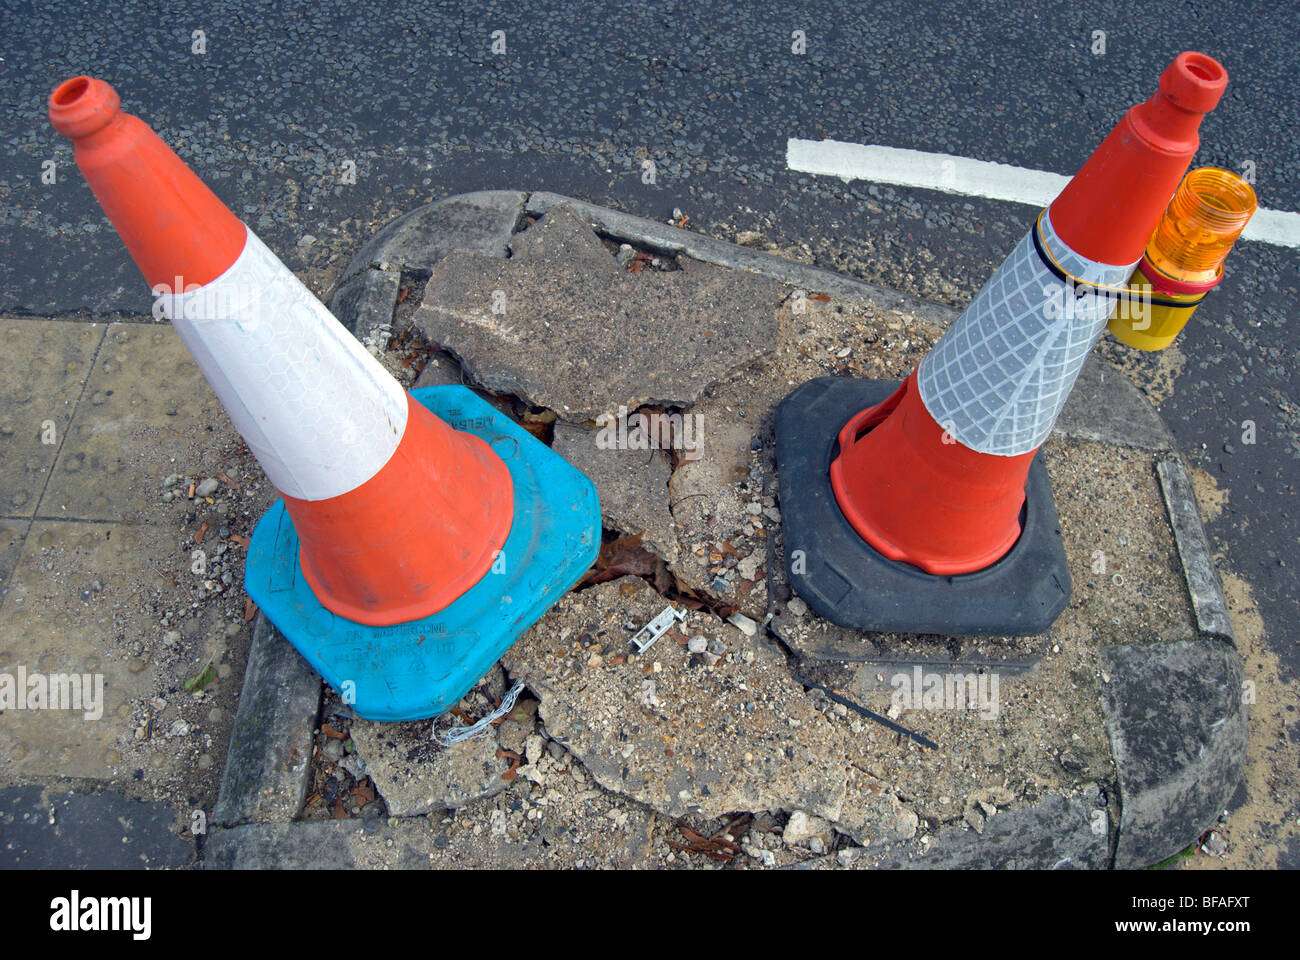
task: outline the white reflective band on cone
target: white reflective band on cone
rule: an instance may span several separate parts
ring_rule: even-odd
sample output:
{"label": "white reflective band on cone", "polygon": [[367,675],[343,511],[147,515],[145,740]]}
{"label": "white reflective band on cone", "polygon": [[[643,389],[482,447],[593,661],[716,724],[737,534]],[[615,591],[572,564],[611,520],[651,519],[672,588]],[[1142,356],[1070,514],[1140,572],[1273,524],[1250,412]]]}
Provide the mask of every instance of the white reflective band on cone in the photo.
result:
{"label": "white reflective band on cone", "polygon": [[230,417],[276,488],[285,495],[304,500],[323,500],[349,492],[374,476],[393,454],[404,433],[407,416],[406,391],[249,229],[245,247],[232,266],[213,282],[190,292],[159,294],[162,313],[170,319]]}
{"label": "white reflective band on cone", "polygon": [[[1014,456],[1034,450],[1046,440],[1090,350],[1106,326],[1116,302],[1108,297],[1090,295],[1080,298],[1048,269],[1034,248],[1032,229],[920,364],[918,377],[921,399],[936,422],[964,446],[981,453]],[[1125,288],[1137,263],[1121,266],[1096,263],[1074,253],[1054,234],[1046,211],[1041,218],[1043,245],[1065,272],[1087,283]]]}

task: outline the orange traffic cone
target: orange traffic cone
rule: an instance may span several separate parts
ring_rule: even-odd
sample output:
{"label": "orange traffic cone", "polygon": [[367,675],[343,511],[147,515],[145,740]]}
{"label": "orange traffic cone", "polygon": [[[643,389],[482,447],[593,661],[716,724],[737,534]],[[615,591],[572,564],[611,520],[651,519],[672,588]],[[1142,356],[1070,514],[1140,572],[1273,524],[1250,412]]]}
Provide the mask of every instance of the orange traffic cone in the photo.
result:
{"label": "orange traffic cone", "polygon": [[[266,550],[250,549],[247,588],[291,641],[337,686],[352,682],[358,713],[384,720],[429,716],[453,704],[516,637],[558,597],[548,576],[571,577],[559,592],[571,586],[594,557],[600,534],[593,489],[576,470],[563,479],[577,490],[577,507],[565,502],[566,522],[579,543],[551,544],[562,557],[535,554],[544,541],[531,526],[548,511],[526,460],[541,458],[547,471],[564,462],[525,433],[495,426],[483,435],[455,430],[430,410],[440,404],[455,413],[482,401],[442,387],[439,399],[409,395],[269,250],[140,119],[122,112],[117,94],[103,81],[78,76],[60,85],[49,99],[49,115],[55,129],[74,141],[77,164],[178,332],[274,486],[292,522],[289,541],[269,513],[253,537],[266,539]],[[550,568],[526,603],[513,603],[519,570],[485,587],[489,572],[501,572],[507,552],[516,566],[536,560]],[[475,637],[474,652],[430,643],[428,653],[405,650],[429,633],[446,632],[451,617],[458,635]],[[311,612],[317,605],[350,622],[335,639],[364,644],[364,664],[344,650],[324,655],[333,618]],[[280,561],[295,556],[307,589],[290,602],[272,595],[286,582]],[[368,634],[353,627],[416,624],[407,631]],[[508,623],[482,611],[513,604],[514,615]],[[506,548],[513,526],[528,545]],[[253,577],[259,562],[268,568],[265,577]],[[440,650],[452,663],[429,661]]]}
{"label": "orange traffic cone", "polygon": [[[829,477],[834,499],[846,521],[867,546],[887,559],[945,579],[985,570],[1006,556],[1026,533],[1026,492],[1035,453],[1047,438],[1087,356],[1109,320],[1156,225],[1196,151],[1200,119],[1217,104],[1228,79],[1224,68],[1208,56],[1186,51],[1163,72],[1158,90],[1148,101],[1131,108],[919,366],[891,396],[841,422]],[[1034,616],[1017,624],[1000,614],[984,622],[969,619],[968,597],[955,604],[960,613],[928,626],[949,627],[945,632],[1023,632],[1044,627],[1064,605],[1068,588]],[[1069,583],[1060,549],[1050,571],[1058,583]],[[903,600],[888,629],[918,629],[899,622],[909,604]],[[851,616],[853,626],[868,626],[870,612]],[[1044,575],[1025,573],[1027,583]]]}
{"label": "orange traffic cone", "polygon": [[329,610],[363,624],[390,624],[424,617],[446,606],[486,573],[510,528],[513,496],[507,468],[481,439],[454,431],[414,402],[308,290],[142,121],[121,111],[118,95],[105,82],[78,76],[57,87],[50,100],[50,118],[57,131],[73,139],[77,163],[154,292],[268,476],[282,494],[300,540],[302,570],[319,599]]}

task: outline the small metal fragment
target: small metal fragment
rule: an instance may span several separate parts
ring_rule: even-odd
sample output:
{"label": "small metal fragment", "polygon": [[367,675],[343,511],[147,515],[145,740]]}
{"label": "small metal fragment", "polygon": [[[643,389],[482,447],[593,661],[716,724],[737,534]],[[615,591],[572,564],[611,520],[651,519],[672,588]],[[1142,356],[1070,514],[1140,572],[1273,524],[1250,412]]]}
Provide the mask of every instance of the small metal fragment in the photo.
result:
{"label": "small metal fragment", "polygon": [[636,649],[637,653],[644,653],[654,642],[671,628],[675,622],[685,620],[685,613],[669,605],[636,633],[630,641]]}

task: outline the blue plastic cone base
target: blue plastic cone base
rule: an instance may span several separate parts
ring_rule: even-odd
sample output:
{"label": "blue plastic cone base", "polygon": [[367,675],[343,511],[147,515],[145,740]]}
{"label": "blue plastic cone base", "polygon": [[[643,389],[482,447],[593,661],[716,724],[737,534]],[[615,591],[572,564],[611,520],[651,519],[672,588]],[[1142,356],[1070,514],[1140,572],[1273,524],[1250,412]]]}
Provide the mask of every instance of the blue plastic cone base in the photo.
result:
{"label": "blue plastic cone base", "polygon": [[321,605],[304,579],[299,564],[299,540],[280,500],[256,524],[249,548],[245,574],[246,591],[285,637],[359,715],[370,720],[399,721],[432,718],[450,709],[531,625],[578,581],[595,560],[600,546],[600,514],[596,491],[589,478],[464,386],[441,386],[411,391],[414,398],[453,427],[484,439],[507,465],[513,483],[514,517],[509,536],[491,571],[450,606],[427,618],[385,627],[366,626],[336,615]]}
{"label": "blue plastic cone base", "polygon": [[854,529],[840,509],[830,481],[829,467],[838,450],[838,433],[852,416],[887,399],[900,386],[898,382],[825,377],[807,382],[790,393],[779,406],[775,418],[776,452],[786,569],[792,587],[816,614],[841,626],[859,630],[919,634],[1020,636],[1035,635],[1047,631],[1068,602],[1071,584],[1054,501],[1041,454],[1030,463],[1021,535],[1005,556],[985,569],[961,575],[931,575],[913,566],[888,559],[868,544]]}

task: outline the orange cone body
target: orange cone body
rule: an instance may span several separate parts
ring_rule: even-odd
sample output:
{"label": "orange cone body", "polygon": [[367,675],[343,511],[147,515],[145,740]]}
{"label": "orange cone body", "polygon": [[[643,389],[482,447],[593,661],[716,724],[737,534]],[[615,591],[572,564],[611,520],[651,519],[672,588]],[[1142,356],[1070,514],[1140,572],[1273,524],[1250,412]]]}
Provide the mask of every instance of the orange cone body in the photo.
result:
{"label": "orange cone body", "polygon": [[1083,363],[1112,312],[1113,302],[1091,295],[1099,288],[1123,288],[1197,148],[1200,118],[1216,105],[1228,80],[1225,69],[1207,55],[1186,51],[1162,74],[1159,91],[1148,101],[1131,108],[903,386],[885,402],[850,419],[840,437],[840,453],[831,466],[832,485],[842,512],[862,538],[883,555],[935,574],[959,574],[984,569],[1005,554],[1018,538],[1028,468],[1037,449],[1048,436]]}
{"label": "orange cone body", "polygon": [[508,467],[480,438],[453,429],[412,398],[267,248],[140,119],[121,112],[119,98],[105,82],[79,76],[59,85],[49,100],[49,116],[56,130],[73,140],[78,165],[177,330],[286,505],[301,544],[300,567],[317,598],[330,611],[363,624],[386,625],[422,618],[445,608],[489,572],[513,521],[513,492]]}
{"label": "orange cone body", "polygon": [[[996,457],[990,470],[989,458],[957,443],[932,418],[921,401],[914,371],[888,401],[863,411],[846,423],[839,436],[841,455],[830,465],[831,484],[846,519],[878,552],[893,560],[910,563],[936,575],[958,574],[994,563],[1014,544],[1020,533],[1019,519],[1032,452],[1014,457]],[[888,461],[873,461],[879,451],[887,451]]]}
{"label": "orange cone body", "polygon": [[487,574],[510,531],[512,520],[512,487],[506,466],[481,439],[453,429],[407,394],[409,420],[404,439],[376,475],[348,493],[323,500],[304,500],[282,495],[301,545],[301,568],[316,597],[332,612],[363,624],[384,625],[420,619],[448,606]]}

